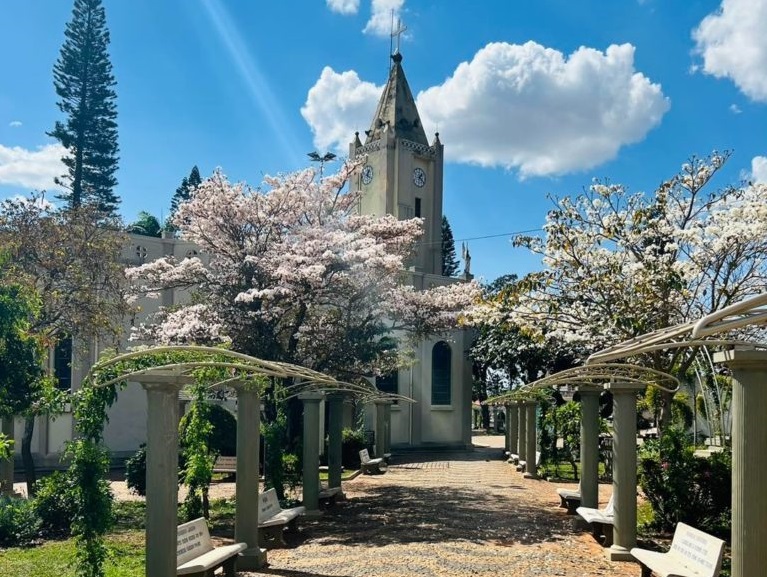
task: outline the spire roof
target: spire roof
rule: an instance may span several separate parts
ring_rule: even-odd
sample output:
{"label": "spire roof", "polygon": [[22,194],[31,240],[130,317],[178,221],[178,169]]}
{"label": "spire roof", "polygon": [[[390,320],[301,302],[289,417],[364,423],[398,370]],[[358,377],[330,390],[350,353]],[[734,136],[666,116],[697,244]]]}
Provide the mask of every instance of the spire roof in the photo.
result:
{"label": "spire roof", "polygon": [[378,104],[370,129],[366,133],[367,137],[366,144],[380,139],[386,131],[394,131],[394,136],[428,146],[428,141],[419,116],[413,96],[401,65],[402,57],[398,52],[391,56],[393,63],[391,67],[388,80]]}

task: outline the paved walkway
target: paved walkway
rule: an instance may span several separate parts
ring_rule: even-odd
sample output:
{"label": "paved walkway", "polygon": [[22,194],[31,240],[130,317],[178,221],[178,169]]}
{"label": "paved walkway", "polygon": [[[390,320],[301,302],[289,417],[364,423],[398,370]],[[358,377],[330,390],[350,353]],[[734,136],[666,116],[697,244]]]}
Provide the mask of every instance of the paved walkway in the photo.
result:
{"label": "paved walkway", "polygon": [[[600,576],[635,577],[641,572],[634,563],[611,563],[606,560],[602,549],[589,534],[575,532],[571,527],[571,519],[558,506],[557,485],[543,481],[528,480],[499,458],[503,437],[474,437],[477,450],[465,453],[407,455],[407,459],[399,458],[385,475],[361,476],[343,485],[348,499],[327,511],[321,519],[303,522],[297,535],[289,538],[289,548],[269,550],[269,568],[257,573],[239,573],[244,576],[324,577],[493,576]],[[600,485],[600,501],[603,505],[609,498],[611,486]]]}

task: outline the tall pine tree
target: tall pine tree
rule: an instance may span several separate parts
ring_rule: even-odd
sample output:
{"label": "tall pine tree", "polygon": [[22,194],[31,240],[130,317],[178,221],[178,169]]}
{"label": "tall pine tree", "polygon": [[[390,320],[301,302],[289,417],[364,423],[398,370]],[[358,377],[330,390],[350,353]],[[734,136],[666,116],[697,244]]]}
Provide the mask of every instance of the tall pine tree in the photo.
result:
{"label": "tall pine tree", "polygon": [[457,275],[459,268],[459,262],[456,254],[453,233],[447,218],[443,214],[441,223],[442,233],[441,255],[442,265],[442,275],[451,277]]}
{"label": "tall pine tree", "polygon": [[170,213],[166,221],[165,230],[175,231],[175,228],[171,222],[177,211],[180,205],[190,199],[194,191],[202,182],[198,167],[196,165],[192,168],[189,176],[183,178],[181,184],[176,190],[171,200]]}
{"label": "tall pine tree", "polygon": [[55,181],[68,191],[61,196],[73,209],[85,204],[94,204],[110,216],[115,216],[120,199],[112,192],[117,183],[115,176],[118,166],[118,148],[115,82],[107,49],[110,41],[102,0],[75,0],[72,17],[65,30],[65,40],[54,68],[54,85],[59,98],[58,107],[66,116],[65,122],[57,121],[50,135],[59,141],[69,152],[62,160],[69,171]]}

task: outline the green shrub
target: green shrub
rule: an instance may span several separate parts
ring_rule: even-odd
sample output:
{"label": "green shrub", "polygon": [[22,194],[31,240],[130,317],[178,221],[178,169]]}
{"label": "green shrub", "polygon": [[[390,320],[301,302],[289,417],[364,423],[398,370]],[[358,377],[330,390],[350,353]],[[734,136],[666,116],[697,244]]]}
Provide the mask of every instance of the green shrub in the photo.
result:
{"label": "green shrub", "polygon": [[20,498],[4,496],[0,496],[0,546],[4,547],[19,546],[25,546],[30,544],[40,535],[41,522],[32,501]]}
{"label": "green shrub", "polygon": [[672,532],[677,522],[681,521],[713,534],[726,537],[730,529],[731,487],[731,456],[724,452],[715,454],[709,458],[696,457],[687,435],[682,429],[671,427],[665,430],[660,440],[646,442],[640,453],[640,484],[653,510],[652,528]]}
{"label": "green shrub", "polygon": [[71,522],[76,512],[75,503],[75,497],[73,491],[74,481],[68,472],[56,471],[37,482],[35,497],[33,501],[35,509],[41,521],[43,533],[48,536],[61,537],[69,536]]}
{"label": "green shrub", "polygon": [[355,429],[345,428],[342,432],[342,466],[348,469],[358,469],[360,465],[359,451],[366,448],[364,431],[361,429]]}
{"label": "green shrub", "polygon": [[[211,453],[217,455],[236,456],[236,440],[237,428],[236,419],[231,412],[217,404],[205,403],[205,420],[212,425],[212,429],[207,438],[207,443]],[[181,450],[186,448],[185,441],[188,437],[187,430],[191,412],[187,412],[181,419],[179,429],[179,441]]]}
{"label": "green shrub", "polygon": [[125,475],[127,487],[134,493],[142,496],[146,496],[146,445],[142,443],[136,453],[125,461]]}

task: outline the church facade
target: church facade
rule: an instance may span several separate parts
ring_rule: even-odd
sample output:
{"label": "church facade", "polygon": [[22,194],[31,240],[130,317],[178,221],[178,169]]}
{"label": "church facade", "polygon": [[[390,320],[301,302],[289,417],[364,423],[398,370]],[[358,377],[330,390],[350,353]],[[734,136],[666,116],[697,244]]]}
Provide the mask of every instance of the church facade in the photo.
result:
{"label": "church facade", "polygon": [[[349,148],[349,157],[360,163],[349,185],[361,191],[360,213],[376,215],[390,214],[402,219],[417,217],[424,219],[424,234],[407,275],[407,281],[418,290],[463,281],[443,276],[441,251],[442,227],[444,149],[437,133],[429,143],[402,66],[402,56],[398,52],[393,55],[388,79],[364,142],[357,132]],[[468,447],[471,443],[471,404],[472,380],[468,349],[471,344],[471,336],[467,330],[456,330],[446,338],[430,339],[419,343],[413,365],[376,381],[380,389],[410,397],[415,403],[398,403],[392,407],[391,442],[394,447]],[[366,422],[371,424],[375,422],[370,410]]]}

